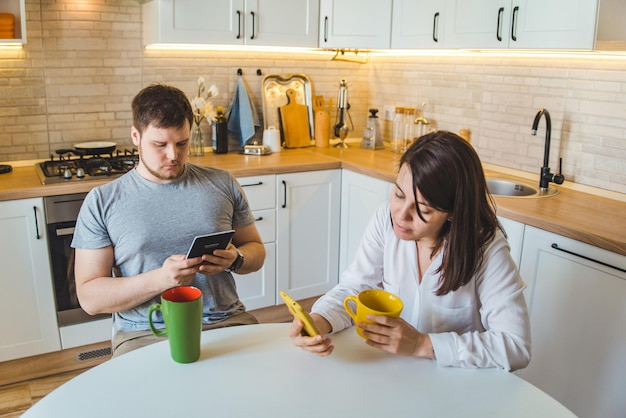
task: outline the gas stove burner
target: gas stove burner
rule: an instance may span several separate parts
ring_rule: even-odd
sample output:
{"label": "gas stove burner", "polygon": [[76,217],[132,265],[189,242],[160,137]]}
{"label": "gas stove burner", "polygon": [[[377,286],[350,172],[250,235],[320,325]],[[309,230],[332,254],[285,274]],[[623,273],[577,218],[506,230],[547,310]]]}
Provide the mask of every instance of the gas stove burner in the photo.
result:
{"label": "gas stove burner", "polygon": [[46,161],[38,165],[42,169],[45,176],[48,177],[64,176],[68,169],[74,175],[79,168],[84,168],[84,162],[80,160],[59,160],[57,161]]}
{"label": "gas stove burner", "polygon": [[57,157],[51,156],[50,160],[39,163],[35,167],[42,184],[52,184],[75,181],[83,181],[96,180],[102,177],[117,177],[133,169],[138,163],[139,157],[135,149],[131,150],[125,150],[122,154],[118,151],[116,154],[87,156],[75,153],[71,150],[56,150]]}
{"label": "gas stove burner", "polygon": [[115,170],[122,171],[126,172],[132,170],[137,164],[139,160],[138,155],[133,154],[131,155],[127,155],[114,157],[109,160],[111,167]]}
{"label": "gas stove burner", "polygon": [[102,158],[91,158],[86,161],[86,173],[92,176],[100,176],[105,175],[110,176],[113,170],[111,164],[106,160]]}

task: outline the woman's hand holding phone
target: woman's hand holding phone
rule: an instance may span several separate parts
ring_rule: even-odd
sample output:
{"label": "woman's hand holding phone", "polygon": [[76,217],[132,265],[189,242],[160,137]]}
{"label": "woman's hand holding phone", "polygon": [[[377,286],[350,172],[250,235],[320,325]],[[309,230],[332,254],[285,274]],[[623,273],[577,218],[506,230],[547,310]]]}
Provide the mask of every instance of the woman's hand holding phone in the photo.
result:
{"label": "woman's hand holding phone", "polygon": [[[288,334],[292,338],[294,345],[299,347],[307,351],[315,353],[321,356],[326,356],[331,354],[334,349],[331,339],[325,336],[320,332],[320,328],[324,331],[330,331],[330,324],[324,318],[317,314],[309,315],[301,306],[298,302],[293,299],[285,292],[281,290],[279,293],[291,313],[295,317]],[[317,324],[320,324],[319,328]]]}
{"label": "woman's hand holding phone", "polygon": [[294,317],[299,320],[303,323],[303,333],[309,336],[316,336],[320,333],[309,314],[302,308],[300,304],[288,295],[285,291],[281,290],[279,293],[281,297],[285,303],[288,309]]}
{"label": "woman's hand holding phone", "polygon": [[[332,354],[334,348],[330,337],[320,334],[316,335],[312,337],[303,332],[304,326],[303,322],[297,318],[294,318],[292,325],[287,333],[292,340],[294,346],[299,347],[304,350],[318,355],[323,357]],[[326,321],[322,317],[316,314],[312,314],[312,318],[315,323],[317,320]]]}

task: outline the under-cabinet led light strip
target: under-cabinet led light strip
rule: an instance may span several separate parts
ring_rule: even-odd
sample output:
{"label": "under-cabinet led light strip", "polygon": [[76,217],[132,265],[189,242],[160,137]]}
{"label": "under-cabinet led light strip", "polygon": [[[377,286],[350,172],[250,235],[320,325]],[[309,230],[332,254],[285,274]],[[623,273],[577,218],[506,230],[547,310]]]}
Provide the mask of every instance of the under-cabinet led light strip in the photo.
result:
{"label": "under-cabinet led light strip", "polygon": [[[423,49],[417,50],[391,49],[389,50],[360,50],[359,53],[366,53],[372,56],[380,57],[409,56],[417,57],[421,56],[478,57],[525,57],[548,58],[610,59],[626,59],[626,51],[590,51],[574,50],[570,51],[538,50],[480,50],[458,49]],[[252,52],[284,52],[310,54],[336,54],[337,50],[312,48],[258,46],[221,45],[203,44],[153,44],[145,46],[146,50],[197,51],[229,51]]]}

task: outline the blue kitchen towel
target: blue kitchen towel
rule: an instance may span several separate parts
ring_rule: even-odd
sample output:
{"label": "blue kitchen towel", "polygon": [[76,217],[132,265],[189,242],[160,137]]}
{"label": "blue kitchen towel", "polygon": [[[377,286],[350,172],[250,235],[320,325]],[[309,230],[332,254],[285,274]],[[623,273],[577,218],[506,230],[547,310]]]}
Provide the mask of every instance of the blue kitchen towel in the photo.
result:
{"label": "blue kitchen towel", "polygon": [[260,127],[259,118],[256,110],[251,101],[241,75],[238,78],[235,93],[230,108],[228,118],[228,132],[235,137],[242,147],[246,144],[246,141],[253,137],[255,133],[255,126]]}

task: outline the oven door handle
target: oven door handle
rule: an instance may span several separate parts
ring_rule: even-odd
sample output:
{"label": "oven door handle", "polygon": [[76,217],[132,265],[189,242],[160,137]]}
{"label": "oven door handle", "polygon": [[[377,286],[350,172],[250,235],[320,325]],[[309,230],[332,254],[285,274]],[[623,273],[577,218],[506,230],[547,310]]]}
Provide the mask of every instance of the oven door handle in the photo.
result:
{"label": "oven door handle", "polygon": [[56,230],[56,234],[58,237],[63,236],[72,235],[74,232],[75,228],[73,227],[69,227],[65,228],[60,228]]}

